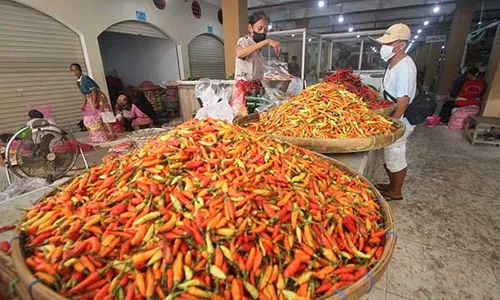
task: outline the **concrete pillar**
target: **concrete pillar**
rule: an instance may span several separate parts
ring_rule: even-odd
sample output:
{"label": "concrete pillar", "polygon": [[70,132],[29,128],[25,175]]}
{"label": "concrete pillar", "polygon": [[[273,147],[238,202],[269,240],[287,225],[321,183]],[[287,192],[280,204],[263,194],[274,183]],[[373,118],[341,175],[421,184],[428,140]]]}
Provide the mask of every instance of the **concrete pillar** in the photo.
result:
{"label": "concrete pillar", "polygon": [[420,44],[416,50],[415,58],[415,62],[418,72],[425,71],[425,70],[427,63],[428,55],[430,48],[430,44],[424,42]]}
{"label": "concrete pillar", "polygon": [[96,36],[92,35],[93,36],[80,36],[81,41],[84,54],[87,71],[88,75],[100,86],[101,90],[107,97],[109,102],[110,100],[109,93],[106,81],[106,78],[98,40]]}
{"label": "concrete pillar", "polygon": [[454,78],[458,75],[460,69],[461,61],[468,33],[470,28],[474,10],[477,0],[459,0],[453,16],[452,25],[449,33],[446,47],[448,51],[447,51],[444,64],[439,77],[436,93],[438,95],[447,95],[448,93]]}
{"label": "concrete pillar", "polygon": [[487,85],[487,89],[483,97],[483,111],[482,115],[487,116],[496,117],[500,117],[500,27],[497,27],[497,31],[494,44],[492,50],[485,80]]}
{"label": "concrete pillar", "polygon": [[247,34],[248,17],[247,2],[246,0],[222,0],[222,7],[224,24],[223,25],[224,46],[225,58],[225,69],[226,77],[233,75],[235,72],[235,64],[237,41],[239,38]]}
{"label": "concrete pillar", "polygon": [[429,43],[428,49],[427,56],[425,60],[425,72],[423,84],[423,90],[431,90],[434,85],[439,66],[439,59],[441,51],[442,43]]}

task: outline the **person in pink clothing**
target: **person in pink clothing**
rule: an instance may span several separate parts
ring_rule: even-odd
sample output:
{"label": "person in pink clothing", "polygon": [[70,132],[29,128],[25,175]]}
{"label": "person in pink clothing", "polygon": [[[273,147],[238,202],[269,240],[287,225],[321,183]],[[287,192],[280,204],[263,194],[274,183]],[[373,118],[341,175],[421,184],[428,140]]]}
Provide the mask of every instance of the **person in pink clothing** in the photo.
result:
{"label": "person in pink clothing", "polygon": [[145,98],[144,93],[139,92],[135,95],[135,99],[131,106],[132,126],[135,130],[145,127],[150,127],[154,124],[156,117],[155,112],[150,102]]}

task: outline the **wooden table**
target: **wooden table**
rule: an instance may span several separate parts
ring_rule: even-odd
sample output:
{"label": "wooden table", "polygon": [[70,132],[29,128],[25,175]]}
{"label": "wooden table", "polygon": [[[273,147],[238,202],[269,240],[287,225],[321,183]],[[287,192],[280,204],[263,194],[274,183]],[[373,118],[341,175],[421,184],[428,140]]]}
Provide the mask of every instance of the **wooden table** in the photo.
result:
{"label": "wooden table", "polygon": [[484,128],[500,128],[500,118],[496,117],[490,117],[472,116],[467,119],[465,124],[464,131],[464,135],[471,143],[473,145],[477,143],[489,144],[496,145],[500,145],[500,140],[496,138],[493,140],[478,139],[478,134],[480,127]]}

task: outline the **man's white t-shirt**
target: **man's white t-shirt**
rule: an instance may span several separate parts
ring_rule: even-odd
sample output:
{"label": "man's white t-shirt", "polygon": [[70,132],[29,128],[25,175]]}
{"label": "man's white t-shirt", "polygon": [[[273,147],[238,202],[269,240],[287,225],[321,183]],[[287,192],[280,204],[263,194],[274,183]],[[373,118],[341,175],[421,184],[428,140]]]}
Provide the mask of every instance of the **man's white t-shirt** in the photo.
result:
{"label": "man's white t-shirt", "polygon": [[[408,55],[394,66],[385,73],[381,90],[381,96],[383,97],[384,89],[392,96],[396,98],[408,96],[410,104],[414,99],[416,94],[416,86],[417,72],[416,67],[412,59]],[[415,126],[410,124],[406,118],[402,117],[401,119],[409,129]]]}

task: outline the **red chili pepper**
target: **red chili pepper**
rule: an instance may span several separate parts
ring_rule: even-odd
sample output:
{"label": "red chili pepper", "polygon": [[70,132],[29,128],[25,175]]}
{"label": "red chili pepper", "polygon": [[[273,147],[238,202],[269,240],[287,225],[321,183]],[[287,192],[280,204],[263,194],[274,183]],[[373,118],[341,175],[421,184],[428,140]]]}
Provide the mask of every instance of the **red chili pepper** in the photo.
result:
{"label": "red chili pepper", "polygon": [[71,289],[69,291],[70,294],[73,294],[81,290],[82,290],[93,283],[97,282],[98,281],[100,277],[98,273],[97,272],[93,272],[95,273],[92,273],[86,278],[74,287]]}
{"label": "red chili pepper", "polygon": [[205,161],[188,161],[190,162],[186,162],[185,166],[187,167],[185,168],[192,169],[196,169],[205,163],[203,162]]}
{"label": "red chili pepper", "polygon": [[111,214],[115,215],[119,215],[127,211],[128,206],[129,205],[125,203],[121,203],[116,205],[110,209]]}
{"label": "red chili pepper", "polygon": [[350,215],[345,215],[347,216],[343,219],[342,224],[352,233],[357,233],[356,223],[355,222],[355,218],[354,216],[349,214]]}
{"label": "red chili pepper", "polygon": [[3,240],[3,241],[0,242],[0,250],[4,251],[4,252],[8,253],[10,249],[10,245],[8,241]]}
{"label": "red chili pepper", "polygon": [[35,246],[42,243],[47,239],[52,236],[52,232],[47,232],[39,235],[31,241],[31,245]]}
{"label": "red chili pepper", "polygon": [[355,275],[346,273],[345,274],[341,274],[339,278],[340,281],[355,281],[356,279]]}
{"label": "red chili pepper", "polygon": [[131,240],[126,240],[120,247],[119,254],[119,258],[121,261],[126,253],[127,255],[130,248],[131,244]]}
{"label": "red chili pepper", "polygon": [[135,291],[136,283],[135,281],[128,285],[126,295],[125,300],[133,300],[135,296]]}

